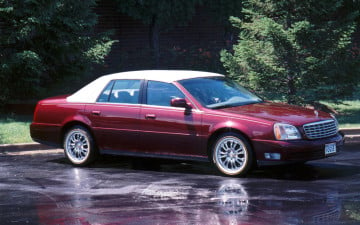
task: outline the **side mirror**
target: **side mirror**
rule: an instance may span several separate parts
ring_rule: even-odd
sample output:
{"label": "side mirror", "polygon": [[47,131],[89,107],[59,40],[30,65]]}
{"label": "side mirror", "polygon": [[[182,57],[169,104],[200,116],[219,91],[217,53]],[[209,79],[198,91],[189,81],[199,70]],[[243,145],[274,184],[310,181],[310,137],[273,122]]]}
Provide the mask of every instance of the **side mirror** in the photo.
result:
{"label": "side mirror", "polygon": [[190,109],[193,107],[185,100],[187,99],[179,98],[174,98],[173,100],[172,98],[170,105],[174,107],[175,107]]}

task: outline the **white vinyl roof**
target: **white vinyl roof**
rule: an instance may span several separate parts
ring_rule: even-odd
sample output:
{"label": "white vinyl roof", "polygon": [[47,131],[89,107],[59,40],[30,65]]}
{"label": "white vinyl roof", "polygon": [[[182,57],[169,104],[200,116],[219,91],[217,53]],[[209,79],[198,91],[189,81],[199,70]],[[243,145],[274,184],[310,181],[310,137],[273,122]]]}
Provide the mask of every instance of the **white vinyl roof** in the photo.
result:
{"label": "white vinyl roof", "polygon": [[93,81],[72,95],[67,98],[67,102],[91,103],[95,103],[100,93],[111,80],[128,79],[138,79],[143,80],[143,79],[170,83],[176,81],[187,79],[205,77],[224,76],[219,74],[214,73],[194,71],[178,70],[144,70],[142,71],[136,71],[116,73],[108,75],[103,76]]}

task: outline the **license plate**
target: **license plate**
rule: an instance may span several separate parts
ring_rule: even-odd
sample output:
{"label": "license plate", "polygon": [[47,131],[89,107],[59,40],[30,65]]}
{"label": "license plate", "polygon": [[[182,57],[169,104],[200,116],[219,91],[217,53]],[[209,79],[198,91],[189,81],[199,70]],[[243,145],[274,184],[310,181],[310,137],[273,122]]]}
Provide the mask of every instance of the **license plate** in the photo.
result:
{"label": "license plate", "polygon": [[326,144],[325,147],[325,155],[333,154],[336,153],[336,143],[329,143],[331,144]]}

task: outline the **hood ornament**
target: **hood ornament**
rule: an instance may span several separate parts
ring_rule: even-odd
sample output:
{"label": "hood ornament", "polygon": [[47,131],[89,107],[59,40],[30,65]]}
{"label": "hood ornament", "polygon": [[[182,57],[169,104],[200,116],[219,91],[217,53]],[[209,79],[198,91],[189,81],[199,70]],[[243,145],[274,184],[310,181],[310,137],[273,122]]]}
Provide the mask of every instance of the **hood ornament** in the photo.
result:
{"label": "hood ornament", "polygon": [[319,114],[317,110],[314,110],[314,115],[315,113],[316,118],[318,118]]}

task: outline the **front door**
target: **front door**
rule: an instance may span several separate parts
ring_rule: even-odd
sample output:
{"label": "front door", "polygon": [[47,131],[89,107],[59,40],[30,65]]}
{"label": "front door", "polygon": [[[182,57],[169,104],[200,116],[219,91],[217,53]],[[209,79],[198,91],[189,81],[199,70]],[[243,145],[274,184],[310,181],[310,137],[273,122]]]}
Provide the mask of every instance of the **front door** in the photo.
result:
{"label": "front door", "polygon": [[201,119],[202,115],[200,111],[194,109],[189,111],[184,108],[171,107],[170,102],[172,98],[185,98],[185,95],[173,84],[155,81],[147,81],[146,101],[141,110],[140,116],[141,132],[141,137],[140,137],[142,149],[149,153],[182,156],[194,156],[205,155],[207,152],[201,152],[200,147],[200,139]]}

